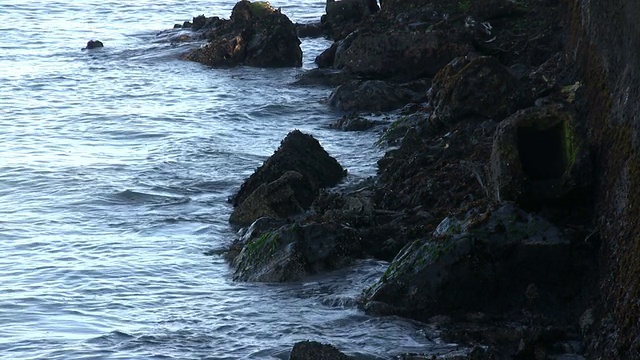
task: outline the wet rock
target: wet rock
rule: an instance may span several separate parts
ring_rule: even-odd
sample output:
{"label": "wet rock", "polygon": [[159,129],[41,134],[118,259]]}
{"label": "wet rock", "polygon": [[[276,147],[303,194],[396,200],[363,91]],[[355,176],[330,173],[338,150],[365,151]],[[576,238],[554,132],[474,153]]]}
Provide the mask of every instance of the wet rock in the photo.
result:
{"label": "wet rock", "polygon": [[370,192],[360,188],[359,191],[347,193],[328,191],[323,191],[314,202],[312,206],[313,211],[318,214],[321,222],[328,222],[346,224],[355,227],[359,227],[371,225],[375,220],[373,203]]}
{"label": "wet rock", "polygon": [[[378,142],[379,144],[397,145],[407,133],[408,129],[419,129],[425,126],[430,126],[428,120],[431,113],[423,109],[421,109],[410,114],[404,115],[399,117],[390,124],[385,130]],[[415,105],[414,103],[409,105]],[[380,167],[384,169],[384,166]]]}
{"label": "wet rock", "polygon": [[558,202],[568,198],[584,198],[592,182],[590,159],[583,129],[581,128],[575,112],[561,104],[551,104],[540,107],[535,107],[522,110],[512,115],[498,126],[494,140],[491,158],[491,188],[493,196],[499,201],[509,200],[528,205]]}
{"label": "wet rock", "polygon": [[[183,55],[183,59],[199,62],[214,67],[228,67],[242,65],[261,67],[298,67],[302,65],[302,53],[295,26],[287,17],[266,2],[253,2],[242,0],[235,5],[231,16],[231,20],[220,25],[219,21],[212,25],[216,29],[205,34],[210,41],[202,47]],[[206,19],[197,17],[198,25],[209,29]]]}
{"label": "wet rock", "polygon": [[[370,311],[382,306],[376,305],[372,308],[369,304],[384,303],[387,311],[425,321],[435,315],[477,311],[499,313],[526,307],[532,311],[558,309],[580,292],[579,273],[572,264],[570,240],[559,229],[541,217],[529,214],[511,204],[506,204],[487,215],[476,215],[464,220],[449,218],[441,223],[431,238],[413,242],[399,253],[380,280],[364,292],[362,302]],[[527,297],[526,293],[531,284],[536,284],[536,298]]]}
{"label": "wet rock", "polygon": [[359,238],[354,230],[336,224],[324,223],[315,223],[307,225],[292,224],[281,227],[276,230],[264,232],[260,234],[252,233],[253,237],[247,240],[238,256],[231,262],[235,270],[233,279],[242,281],[275,282],[297,281],[308,275],[340,268],[351,264],[354,258],[362,257],[362,251]]}
{"label": "wet rock", "polygon": [[343,38],[356,28],[357,24],[365,20],[371,15],[379,10],[375,0],[339,0],[341,1],[328,0],[326,6],[326,15],[322,17],[322,24],[327,28],[333,39],[338,40]]}
{"label": "wet rock", "polygon": [[335,56],[339,43],[335,41],[329,48],[325,50],[315,58],[315,62],[319,68],[323,68],[332,67],[334,64]]}
{"label": "wet rock", "polygon": [[[299,184],[308,184],[308,193],[305,189],[303,196],[295,195],[296,199],[306,199],[309,193],[317,195],[320,188],[329,187],[338,183],[345,175],[345,171],[340,164],[325,151],[316,139],[309,135],[303,133],[298,130],[294,130],[287,135],[276,152],[243,183],[239,191],[232,200],[234,206],[240,206],[252,193],[265,184],[272,183],[279,179],[288,171],[295,171],[304,178],[298,180],[297,175],[290,174],[287,181],[282,180],[278,183],[272,185],[272,189],[288,189],[290,185],[295,190]],[[307,204],[307,200],[302,200],[302,204]]]}
{"label": "wet rock", "polygon": [[341,85],[333,91],[329,98],[329,105],[335,108],[345,111],[388,111],[400,108],[406,104],[412,102],[419,102],[425,100],[428,87],[430,83],[427,81],[396,85],[379,80],[369,80],[367,81],[354,81]]}
{"label": "wet rock", "polygon": [[313,341],[303,341],[295,344],[288,360],[348,360],[350,358],[331,345],[321,343]]}
{"label": "wet rock", "polygon": [[297,80],[292,84],[297,85],[318,85],[335,87],[346,83],[354,79],[354,77],[342,71],[333,69],[312,69],[297,76]]}
{"label": "wet rock", "polygon": [[265,217],[258,219],[248,227],[241,228],[238,232],[238,236],[225,251],[223,251],[225,260],[229,262],[233,261],[241,252],[245,244],[249,242],[252,238],[256,238],[265,233],[274,230],[291,223],[288,219],[276,219]]}
{"label": "wet rock", "polygon": [[192,29],[195,31],[197,31],[203,28],[206,24],[207,19],[206,18],[204,15],[200,15],[198,16],[193,18],[192,21]]}
{"label": "wet rock", "polygon": [[492,57],[476,57],[469,56],[455,59],[440,71],[433,80],[433,86],[430,93],[430,102],[434,109],[431,119],[433,123],[446,124],[458,121],[466,117],[477,117],[499,121],[517,110],[522,100],[517,79],[496,59]]}
{"label": "wet rock", "polygon": [[259,218],[264,217],[283,219],[300,213],[309,208],[316,196],[312,186],[303,175],[294,171],[288,171],[279,178],[272,182],[262,184],[234,209],[229,220],[232,224],[243,226],[247,226],[251,224]]}
{"label": "wet rock", "polygon": [[371,30],[361,29],[343,40],[336,50],[334,67],[340,68],[357,75],[380,79],[395,77],[408,80],[424,77],[433,77],[437,72],[454,58],[466,55],[473,48],[458,31],[414,31],[375,29]]}
{"label": "wet rock", "polygon": [[104,44],[99,40],[89,40],[86,45],[86,47],[81,50],[88,50],[93,49],[100,48],[104,47]]}
{"label": "wet rock", "polygon": [[363,131],[379,125],[384,123],[380,121],[376,121],[365,118],[361,116],[356,113],[352,113],[342,117],[335,122],[330,125],[331,128],[338,129],[346,131]]}

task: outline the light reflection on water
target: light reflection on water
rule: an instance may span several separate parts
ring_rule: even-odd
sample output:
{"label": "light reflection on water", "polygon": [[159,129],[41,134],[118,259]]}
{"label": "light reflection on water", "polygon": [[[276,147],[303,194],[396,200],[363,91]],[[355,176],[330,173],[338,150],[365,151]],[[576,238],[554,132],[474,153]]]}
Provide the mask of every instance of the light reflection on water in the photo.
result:
{"label": "light reflection on water", "polygon": [[[301,69],[212,69],[176,59],[189,45],[173,46],[157,40],[156,33],[201,13],[228,17],[233,2],[186,1],[11,1],[0,3],[0,82],[3,86],[0,104],[0,325],[0,358],[75,358],[212,358],[284,358],[295,341],[310,339],[331,342],[347,352],[368,356],[423,350],[429,345],[419,325],[397,319],[366,317],[353,306],[353,299],[384,270],[384,264],[369,261],[347,270],[301,283],[281,285],[233,283],[223,259],[202,255],[209,249],[221,247],[232,239],[235,231],[226,223],[231,209],[225,200],[277,147],[282,138],[294,128],[311,133],[349,170],[351,181],[373,175],[380,150],[373,145],[376,133],[337,133],[326,126],[341,114],[328,110],[322,101],[329,89],[289,86]],[[317,20],[324,9],[324,1],[291,1],[271,2],[298,21]],[[321,40],[304,40],[305,69],[313,68],[313,59],[329,42]],[[80,51],[88,39],[101,39],[107,47],[95,52]]]}

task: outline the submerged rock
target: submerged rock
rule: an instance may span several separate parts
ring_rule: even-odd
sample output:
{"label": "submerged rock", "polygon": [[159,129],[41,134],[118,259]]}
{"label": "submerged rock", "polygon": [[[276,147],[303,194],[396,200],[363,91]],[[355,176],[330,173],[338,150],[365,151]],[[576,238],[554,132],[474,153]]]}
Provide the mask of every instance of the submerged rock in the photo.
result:
{"label": "submerged rock", "polygon": [[334,346],[313,341],[303,341],[295,344],[290,355],[289,360],[346,360],[350,359],[349,357],[338,350]]}
{"label": "submerged rock", "polygon": [[344,72],[336,69],[316,68],[317,69],[312,69],[296,76],[296,81],[292,84],[297,85],[317,85],[334,87],[348,82],[354,78],[352,75],[347,74]]}
{"label": "submerged rock", "polygon": [[371,120],[361,116],[356,113],[351,113],[342,117],[330,125],[331,128],[338,129],[345,131],[363,131],[384,123],[385,122]]}
{"label": "submerged rock", "polygon": [[[233,219],[243,219],[242,223],[251,222],[249,219],[256,216],[275,215],[283,216],[294,213],[301,209],[307,209],[315,198],[321,188],[328,187],[335,185],[344,177],[346,172],[339,163],[324,150],[316,139],[295,129],[287,135],[275,153],[244,182],[236,195],[232,200],[233,205],[239,209]],[[250,203],[242,204],[251,197]],[[295,198],[295,204],[288,203]]]}
{"label": "submerged rock", "polygon": [[[251,2],[246,0],[242,0],[234,6],[230,21],[224,22],[213,31],[206,32],[209,42],[202,47],[183,55],[183,59],[199,62],[214,67],[228,67],[242,65],[261,67],[298,67],[302,65],[302,53],[295,25],[290,21],[288,17],[264,1]],[[194,19],[199,28],[207,28],[207,20],[199,17]],[[215,23],[219,25],[219,21]]]}

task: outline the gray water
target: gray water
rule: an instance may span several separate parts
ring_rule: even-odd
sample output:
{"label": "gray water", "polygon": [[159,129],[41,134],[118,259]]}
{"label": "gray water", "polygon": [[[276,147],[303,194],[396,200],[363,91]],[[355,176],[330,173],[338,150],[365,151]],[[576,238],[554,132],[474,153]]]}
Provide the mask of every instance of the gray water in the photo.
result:
{"label": "gray water", "polygon": [[[304,69],[214,69],[179,60],[177,55],[198,44],[172,45],[156,34],[197,15],[229,17],[234,1],[196,1],[0,0],[0,327],[0,359],[200,359],[285,358],[294,342],[309,339],[333,343],[345,352],[366,358],[385,357],[403,352],[436,350],[447,345],[433,343],[422,325],[395,318],[367,317],[354,306],[353,299],[384,270],[385,264],[367,260],[349,269],[293,284],[252,284],[232,282],[228,265],[219,257],[203,255],[208,251],[223,248],[236,234],[227,221],[231,209],[226,200],[277,147],[281,139],[294,128],[313,134],[349,171],[349,182],[373,175],[381,150],[375,147],[376,132],[346,133],[330,130],[327,125],[342,114],[329,110],[323,102],[331,89],[290,86],[296,74],[313,67],[313,58],[330,43],[325,40],[304,40]],[[325,2],[284,0],[272,3],[295,21],[308,22],[320,18]],[[80,51],[88,39],[100,39],[107,47],[96,51]]]}

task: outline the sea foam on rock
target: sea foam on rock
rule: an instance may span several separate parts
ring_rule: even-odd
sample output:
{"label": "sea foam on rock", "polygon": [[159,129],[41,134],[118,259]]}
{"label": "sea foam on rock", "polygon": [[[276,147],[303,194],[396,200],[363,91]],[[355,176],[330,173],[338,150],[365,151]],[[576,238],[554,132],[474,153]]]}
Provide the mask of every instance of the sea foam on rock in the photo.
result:
{"label": "sea foam on rock", "polygon": [[232,265],[235,269],[234,274],[234,280],[265,282],[277,282],[296,281],[308,276],[324,271],[337,269],[352,263],[353,259],[362,256],[362,249],[359,238],[356,232],[342,225],[330,223],[316,223],[304,225],[295,223],[272,230],[248,232],[241,240],[242,250],[232,261]]}

